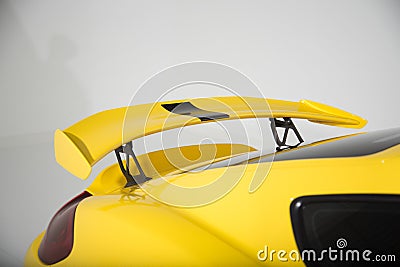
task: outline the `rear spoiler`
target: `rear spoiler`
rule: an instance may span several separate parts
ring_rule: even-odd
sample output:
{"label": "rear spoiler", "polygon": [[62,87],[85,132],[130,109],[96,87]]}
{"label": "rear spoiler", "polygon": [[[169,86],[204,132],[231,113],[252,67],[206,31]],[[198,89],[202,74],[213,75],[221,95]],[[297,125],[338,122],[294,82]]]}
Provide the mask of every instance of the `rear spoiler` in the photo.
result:
{"label": "rear spoiler", "polygon": [[54,143],[56,161],[69,172],[82,179],[86,179],[90,175],[92,166],[110,152],[135,139],[166,130],[219,120],[227,120],[251,118],[287,118],[306,119],[312,122],[334,126],[360,129],[368,122],[360,117],[336,108],[323,104],[307,100],[296,102],[248,97],[215,97],[152,103],[114,109],[101,112],[88,117],[63,130],[56,130]]}

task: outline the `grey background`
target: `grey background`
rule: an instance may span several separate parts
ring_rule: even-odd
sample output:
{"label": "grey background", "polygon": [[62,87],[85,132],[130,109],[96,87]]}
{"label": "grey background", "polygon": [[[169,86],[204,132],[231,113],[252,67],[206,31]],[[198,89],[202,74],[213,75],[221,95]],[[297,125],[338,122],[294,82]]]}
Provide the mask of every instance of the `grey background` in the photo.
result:
{"label": "grey background", "polygon": [[[63,128],[95,112],[128,104],[133,93],[150,76],[167,67],[184,62],[199,60],[218,62],[234,67],[250,77],[267,97],[288,100],[310,99],[339,107],[367,118],[369,122],[366,130],[400,126],[399,108],[400,68],[400,1],[376,0],[342,1],[79,1],[8,1],[0,0],[0,121],[0,145],[1,189],[0,200],[0,266],[21,266],[28,245],[46,226],[52,215],[68,199],[85,189],[102,167],[113,161],[112,156],[103,160],[87,181],[78,180],[58,166],[53,158],[52,135],[56,128]],[[349,130],[305,124],[304,135],[313,137],[343,134]]]}

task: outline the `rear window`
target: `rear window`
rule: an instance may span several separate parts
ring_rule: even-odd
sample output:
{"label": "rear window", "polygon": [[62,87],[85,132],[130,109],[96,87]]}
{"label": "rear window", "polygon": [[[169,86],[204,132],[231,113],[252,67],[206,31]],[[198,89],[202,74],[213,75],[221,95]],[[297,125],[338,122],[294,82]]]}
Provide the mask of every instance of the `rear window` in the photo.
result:
{"label": "rear window", "polygon": [[[394,146],[400,144],[400,128],[392,128],[394,129],[389,129],[340,137],[325,141],[313,143],[313,144],[302,146],[297,149],[283,151],[283,152],[275,154],[274,161],[303,159],[322,158],[349,157],[363,156],[379,152]],[[260,162],[267,162],[272,160],[270,156],[265,156],[253,161]]]}

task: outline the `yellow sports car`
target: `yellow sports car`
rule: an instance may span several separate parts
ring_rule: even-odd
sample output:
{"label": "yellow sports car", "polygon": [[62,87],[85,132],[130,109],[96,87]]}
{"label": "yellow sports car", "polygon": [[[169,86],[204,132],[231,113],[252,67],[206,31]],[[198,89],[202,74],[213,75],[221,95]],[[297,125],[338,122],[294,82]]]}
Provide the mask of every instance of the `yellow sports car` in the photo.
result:
{"label": "yellow sports car", "polygon": [[[104,111],[84,119],[64,130],[56,130],[54,138],[55,156],[58,163],[75,176],[85,180],[90,174],[93,165],[110,153],[115,152],[117,162],[103,170],[86,190],[67,203],[56,212],[45,231],[34,240],[26,254],[24,266],[268,266],[399,266],[400,260],[400,128],[348,135],[307,144],[291,119],[303,119],[330,127],[362,128],[367,122],[358,116],[330,106],[307,100],[297,102],[247,97],[215,97],[152,103]],[[151,135],[173,130],[246,119],[265,119],[274,144],[272,151],[263,151],[249,143],[225,142],[201,142],[191,145],[180,144],[140,154],[135,142]]]}

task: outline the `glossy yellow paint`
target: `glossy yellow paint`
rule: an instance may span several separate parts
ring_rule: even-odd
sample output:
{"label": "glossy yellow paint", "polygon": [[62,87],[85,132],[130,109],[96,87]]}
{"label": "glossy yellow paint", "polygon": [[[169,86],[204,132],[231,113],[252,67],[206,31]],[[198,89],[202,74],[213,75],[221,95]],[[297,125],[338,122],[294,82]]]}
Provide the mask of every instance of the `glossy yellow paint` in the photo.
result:
{"label": "glossy yellow paint", "polygon": [[[239,266],[305,266],[302,262],[282,262],[276,259],[262,262],[257,259],[257,253],[267,245],[269,249],[290,251],[297,249],[292,229],[289,210],[290,203],[297,197],[308,195],[335,194],[400,194],[400,145],[378,153],[361,157],[295,160],[274,162],[268,177],[262,186],[254,193],[248,193],[248,185],[257,168],[262,168],[267,163],[212,169],[197,173],[184,173],[152,180],[147,183],[151,186],[157,186],[162,182],[178,182],[183,179],[187,183],[197,184],[199,179],[219,176],[228,169],[243,175],[237,186],[223,198],[211,204],[194,208],[179,208],[166,205],[154,200],[140,189],[136,188],[114,190],[112,193],[87,198],[78,206],[75,224],[75,239],[73,249],[69,257],[53,266]],[[28,252],[25,266],[43,266],[37,256],[37,249],[42,236],[39,236]],[[111,172],[100,174],[109,179],[120,179]]]}
{"label": "glossy yellow paint", "polygon": [[[71,255],[53,266],[254,266],[265,265],[272,266],[289,265],[285,262],[267,260],[263,263],[257,259],[257,252],[267,245],[270,249],[291,251],[296,249],[289,213],[290,202],[296,197],[314,194],[369,193],[398,193],[400,171],[393,171],[399,164],[400,146],[369,156],[351,158],[298,160],[275,162],[266,181],[257,191],[250,193],[248,186],[259,169],[269,168],[270,163],[241,165],[195,172],[185,171],[255,150],[251,147],[238,144],[208,144],[160,150],[137,156],[139,161],[146,174],[154,179],[140,187],[123,188],[126,182],[117,163],[103,170],[87,189],[93,196],[83,200],[77,208],[74,229],[74,244]],[[361,128],[366,124],[365,119],[333,107],[307,100],[296,102],[246,97],[216,97],[155,103],[115,109],[95,114],[62,131],[58,129],[55,134],[55,153],[57,162],[73,174],[83,179],[89,176],[92,166],[108,153],[129,141],[157,132],[206,122],[195,117],[171,113],[163,108],[162,104],[190,101],[195,106],[204,110],[229,114],[225,120],[270,117],[278,118],[287,117],[306,119],[313,122],[342,127]],[[156,189],[160,195],[169,193],[171,186],[200,187],[217,180],[226,173],[241,178],[234,188],[220,199],[210,204],[191,208],[175,207],[156,201],[148,189]],[[37,252],[43,233],[31,244],[25,262],[25,266],[45,266],[38,258]],[[302,262],[291,262],[289,266],[305,266]],[[132,162],[130,172],[134,174],[138,172]],[[173,195],[177,200],[187,196]]]}
{"label": "glossy yellow paint", "polygon": [[54,135],[54,143],[58,145],[54,146],[56,158],[57,162],[62,162],[62,166],[67,170],[71,170],[71,173],[78,177],[88,177],[91,172],[91,166],[85,155],[89,154],[84,152],[84,144],[80,144],[78,139],[73,136],[75,135],[67,134],[57,128]]}
{"label": "glossy yellow paint", "polygon": [[151,134],[171,129],[209,122],[211,121],[202,121],[196,117],[172,113],[163,108],[162,104],[190,101],[195,106],[206,111],[221,112],[230,116],[222,120],[270,117],[278,118],[285,117],[304,119],[314,122],[342,127],[361,128],[366,124],[366,120],[345,111],[312,101],[304,100],[297,102],[247,97],[215,97],[172,101],[121,108],[105,111],[95,114],[63,130],[57,130],[55,134],[55,155],[57,162],[67,170],[81,179],[85,179],[89,176],[92,166],[107,154],[127,142]]}
{"label": "glossy yellow paint", "polygon": [[[233,156],[257,150],[247,145],[239,144],[200,144],[196,145],[186,146],[155,151],[146,154],[138,155],[137,158],[140,164],[147,176],[154,178],[164,177],[164,176],[182,173],[186,170],[193,169],[199,166],[207,165],[212,162],[217,162]],[[121,188],[126,184],[126,180],[121,171],[118,162],[103,170],[88,188],[87,191],[94,195],[101,195],[109,193]],[[135,164],[131,161],[130,168],[130,173],[134,175],[139,174]]]}

